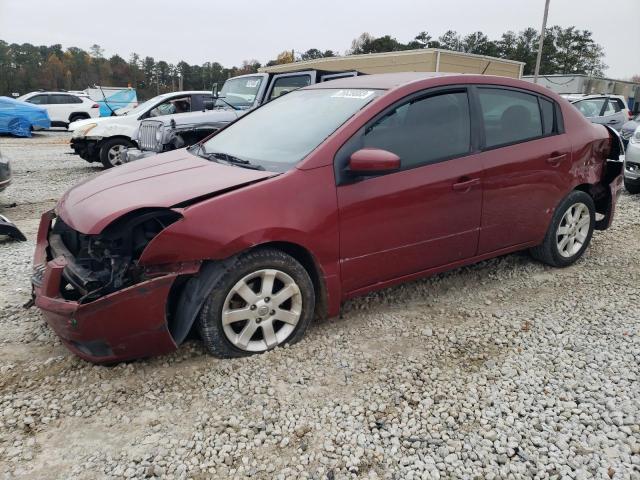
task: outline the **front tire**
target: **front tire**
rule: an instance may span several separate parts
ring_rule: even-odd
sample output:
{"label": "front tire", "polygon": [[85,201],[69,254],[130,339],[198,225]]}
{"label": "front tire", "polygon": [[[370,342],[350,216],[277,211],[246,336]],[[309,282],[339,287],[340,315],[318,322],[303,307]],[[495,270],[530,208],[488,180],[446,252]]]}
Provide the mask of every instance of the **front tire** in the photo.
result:
{"label": "front tire", "polygon": [[125,148],[130,148],[136,146],[130,140],[123,138],[115,138],[104,141],[100,149],[100,160],[105,168],[110,168],[115,167],[124,163],[121,155]]}
{"label": "front tire", "polygon": [[624,186],[628,193],[632,194],[636,194],[640,193],[640,181],[633,182],[629,181],[625,178],[624,181]]}
{"label": "front tire", "polygon": [[284,344],[293,344],[301,339],[314,315],[315,295],[313,284],[306,269],[292,257],[278,250],[264,249],[241,254],[216,283],[204,304],[197,320],[198,329],[206,347],[212,355],[222,358],[233,358],[264,352]]}
{"label": "front tire", "polygon": [[546,264],[556,267],[565,267],[571,265],[583,255],[591,240],[595,225],[595,206],[592,197],[584,192],[576,190],[570,193],[560,204],[556,209],[544,240],[542,244],[529,250],[533,257]]}

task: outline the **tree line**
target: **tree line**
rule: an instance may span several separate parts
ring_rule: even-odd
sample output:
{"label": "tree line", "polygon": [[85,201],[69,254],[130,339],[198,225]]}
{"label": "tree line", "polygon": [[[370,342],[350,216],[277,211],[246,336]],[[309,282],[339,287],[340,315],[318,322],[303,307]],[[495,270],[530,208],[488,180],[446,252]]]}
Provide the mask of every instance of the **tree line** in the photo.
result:
{"label": "tree line", "polygon": [[[106,58],[100,45],[94,45],[87,51],[73,46],[64,50],[60,44],[36,46],[28,43],[18,44],[0,40],[0,95],[22,94],[39,89],[81,90],[93,85],[114,86],[131,86],[137,89],[139,99],[145,99],[160,93],[176,90],[182,85],[183,89],[211,89],[214,83],[222,85],[227,78],[256,71],[262,65],[256,60],[244,60],[240,66],[226,67],[215,61],[208,61],[198,66],[181,61],[176,64],[133,53],[127,60],[117,54]],[[491,39],[480,30],[463,36],[451,30],[436,38],[424,31],[405,44],[388,34],[377,38],[365,32],[355,39],[346,54],[362,54],[426,48],[438,48],[520,61],[525,63],[524,74],[533,74],[540,33],[532,27],[519,32],[507,31],[498,39]],[[542,74],[563,73],[602,75],[607,66],[603,63],[604,49],[593,40],[592,32],[572,27],[553,26],[546,31],[541,69]],[[335,51],[311,48],[303,53],[292,50],[283,51],[264,65],[271,65],[335,56]]]}

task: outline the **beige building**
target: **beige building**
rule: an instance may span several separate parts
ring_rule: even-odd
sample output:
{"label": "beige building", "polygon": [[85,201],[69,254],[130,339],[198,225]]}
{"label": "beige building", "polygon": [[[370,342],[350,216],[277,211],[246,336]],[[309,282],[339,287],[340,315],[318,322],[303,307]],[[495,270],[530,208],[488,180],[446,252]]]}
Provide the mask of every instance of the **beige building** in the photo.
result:
{"label": "beige building", "polygon": [[274,73],[283,73],[311,69],[329,72],[339,72],[355,70],[363,74],[368,74],[413,71],[426,72],[467,73],[495,75],[521,79],[524,63],[492,57],[437,49],[419,49],[404,51],[322,58],[318,59],[284,64],[261,68],[259,72]]}

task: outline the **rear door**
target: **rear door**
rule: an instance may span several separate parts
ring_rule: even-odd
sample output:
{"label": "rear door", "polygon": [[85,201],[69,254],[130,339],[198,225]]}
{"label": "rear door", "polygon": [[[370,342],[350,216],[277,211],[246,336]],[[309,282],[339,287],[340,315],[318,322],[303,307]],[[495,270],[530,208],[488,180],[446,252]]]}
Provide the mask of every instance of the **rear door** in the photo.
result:
{"label": "rear door", "polygon": [[628,114],[622,101],[616,98],[609,97],[601,123],[609,126],[620,132],[622,127],[628,120]]}
{"label": "rear door", "polygon": [[564,130],[560,108],[553,100],[529,91],[509,88],[479,86],[474,90],[484,126],[483,152],[480,156],[484,167],[483,205],[478,254],[484,254],[542,239],[555,207],[566,194],[571,178],[569,171],[571,167],[571,144]]}
{"label": "rear door", "polygon": [[[340,222],[340,251],[343,288],[348,293],[377,284],[475,256],[477,248],[482,203],[481,166],[476,150],[476,131],[471,126],[467,87],[426,92],[392,106],[373,120],[343,146],[336,156],[337,191]],[[355,180],[349,178],[346,168],[350,155],[361,148],[380,148],[394,153],[401,158],[401,171]]]}

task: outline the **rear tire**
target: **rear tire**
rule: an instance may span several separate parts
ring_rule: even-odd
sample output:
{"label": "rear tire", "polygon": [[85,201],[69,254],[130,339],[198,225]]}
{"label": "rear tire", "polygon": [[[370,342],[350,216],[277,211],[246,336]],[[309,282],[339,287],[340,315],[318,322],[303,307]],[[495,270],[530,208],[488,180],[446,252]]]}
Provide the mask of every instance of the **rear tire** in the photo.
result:
{"label": "rear tire", "polygon": [[628,193],[632,194],[636,194],[640,193],[640,182],[636,183],[632,183],[626,179],[624,179],[624,186]]}
{"label": "rear tire", "polygon": [[130,148],[136,146],[130,140],[123,138],[113,138],[103,142],[100,149],[100,160],[105,168],[111,168],[122,164],[123,162],[120,156],[124,148]]}
{"label": "rear tire", "polygon": [[300,263],[290,256],[278,250],[266,249],[243,253],[231,264],[213,287],[198,316],[197,326],[205,346],[212,355],[222,358],[240,357],[263,352],[284,344],[293,344],[301,339],[314,315],[315,295],[313,284],[308,273]]}
{"label": "rear tire", "polygon": [[575,190],[565,197],[556,209],[542,244],[530,250],[531,255],[536,259],[548,265],[556,267],[565,267],[571,265],[581,257],[589,245],[595,226],[595,206],[592,197],[584,192]]}

